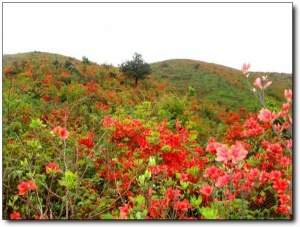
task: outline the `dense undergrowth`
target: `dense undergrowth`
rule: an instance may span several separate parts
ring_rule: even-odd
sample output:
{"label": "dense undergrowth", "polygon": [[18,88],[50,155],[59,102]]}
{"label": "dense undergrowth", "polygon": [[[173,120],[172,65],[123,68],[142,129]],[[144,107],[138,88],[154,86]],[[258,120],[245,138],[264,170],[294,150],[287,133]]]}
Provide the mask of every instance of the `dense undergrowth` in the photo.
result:
{"label": "dense undergrowth", "polygon": [[293,218],[292,203],[292,103],[291,78],[286,75],[258,75],[254,73],[247,74],[247,65],[240,71],[196,61],[176,60],[151,64],[152,73],[133,87],[133,81],[122,74],[117,68],[107,64],[97,65],[85,58],[81,61],[63,56],[37,52],[12,56],[4,56],[3,63],[3,219],[10,219],[289,219]]}

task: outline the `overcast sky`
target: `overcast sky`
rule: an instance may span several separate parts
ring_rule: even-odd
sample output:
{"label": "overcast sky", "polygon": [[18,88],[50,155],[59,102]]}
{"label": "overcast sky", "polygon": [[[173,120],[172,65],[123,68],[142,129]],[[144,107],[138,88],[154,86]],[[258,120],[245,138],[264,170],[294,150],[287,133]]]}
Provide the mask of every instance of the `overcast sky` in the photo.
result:
{"label": "overcast sky", "polygon": [[81,59],[83,55],[93,62],[112,64],[116,66],[126,60],[131,59],[134,52],[139,52],[148,63],[178,58],[198,60],[215,63],[239,69],[244,62],[251,62],[251,71],[278,72],[292,73],[292,3],[286,3],[150,3],[27,3],[3,3],[3,54],[10,54],[37,51],[56,53]]}

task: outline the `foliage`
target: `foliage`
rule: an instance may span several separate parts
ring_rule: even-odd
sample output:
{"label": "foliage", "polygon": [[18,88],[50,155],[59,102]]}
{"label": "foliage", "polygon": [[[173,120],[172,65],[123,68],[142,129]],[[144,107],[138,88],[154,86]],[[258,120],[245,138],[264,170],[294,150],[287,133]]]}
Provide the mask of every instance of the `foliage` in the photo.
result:
{"label": "foliage", "polygon": [[142,79],[148,74],[151,72],[150,65],[143,60],[141,54],[136,53],[133,55],[133,59],[130,61],[128,60],[120,65],[120,70],[126,75],[135,79],[135,86],[137,86],[138,82],[138,80]]}

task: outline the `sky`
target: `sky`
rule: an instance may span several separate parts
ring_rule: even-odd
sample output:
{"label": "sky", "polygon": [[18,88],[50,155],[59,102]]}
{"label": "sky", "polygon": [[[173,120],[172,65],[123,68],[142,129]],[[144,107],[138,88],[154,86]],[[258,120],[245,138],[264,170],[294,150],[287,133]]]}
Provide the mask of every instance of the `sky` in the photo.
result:
{"label": "sky", "polygon": [[292,73],[292,3],[287,3],[3,3],[3,54],[11,54],[38,51],[61,54],[79,59],[85,56],[90,60],[99,64],[105,63],[117,66],[126,60],[130,60],[135,52],[140,53],[146,62],[151,63],[171,59],[191,59],[214,63],[240,69],[244,62],[251,63],[251,71]]}

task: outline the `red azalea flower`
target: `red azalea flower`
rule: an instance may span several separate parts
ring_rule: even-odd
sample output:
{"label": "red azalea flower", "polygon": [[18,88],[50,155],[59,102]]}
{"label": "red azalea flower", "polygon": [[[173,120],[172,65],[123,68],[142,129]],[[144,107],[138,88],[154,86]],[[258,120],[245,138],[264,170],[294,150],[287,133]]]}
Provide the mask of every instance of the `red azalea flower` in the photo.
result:
{"label": "red azalea flower", "polygon": [[201,193],[207,196],[211,196],[209,195],[213,192],[213,188],[207,185],[203,185],[200,190]]}
{"label": "red azalea flower", "polygon": [[189,202],[185,199],[182,201],[176,201],[174,204],[174,210],[178,211],[179,210],[183,211],[187,211],[190,206]]}
{"label": "red azalea flower", "polygon": [[281,194],[284,193],[287,188],[289,187],[289,183],[285,180],[284,179],[280,180],[278,179],[273,182],[273,188],[279,193],[277,194]]}
{"label": "red azalea flower", "polygon": [[30,180],[26,182],[21,182],[18,186],[19,191],[18,195],[24,195],[27,191],[31,190],[35,190],[38,189],[38,188],[32,180]]}
{"label": "red azalea flower", "polygon": [[60,171],[59,166],[59,165],[53,162],[50,163],[45,167],[47,175],[48,174],[58,172]]}
{"label": "red azalea flower", "polygon": [[69,133],[64,126],[64,128],[60,127],[62,126],[58,126],[54,128],[51,132],[53,134],[54,134],[58,135],[60,139],[64,139],[64,140],[68,138],[69,134]]}
{"label": "red azalea flower", "polygon": [[14,212],[10,214],[10,219],[13,220],[20,220],[21,218],[21,216],[19,212],[13,211]]}
{"label": "red azalea flower", "polygon": [[18,186],[19,193],[17,194],[20,195],[24,195],[26,193],[28,189],[27,184],[26,182],[21,182]]}
{"label": "red azalea flower", "polygon": [[177,189],[173,190],[172,188],[168,188],[167,191],[167,198],[170,202],[170,200],[177,199],[179,196],[180,198],[181,193],[180,190]]}

